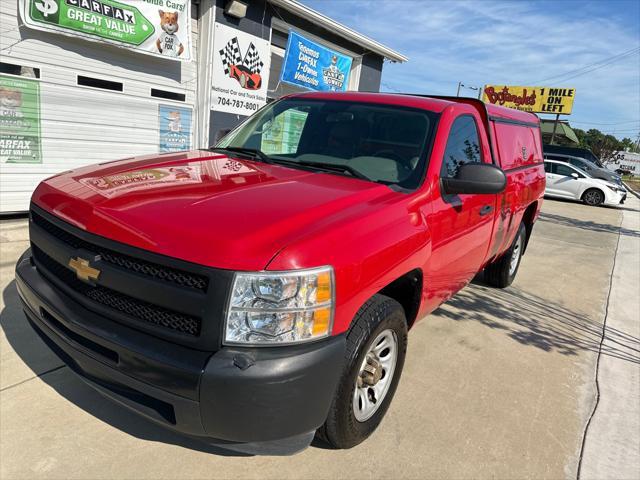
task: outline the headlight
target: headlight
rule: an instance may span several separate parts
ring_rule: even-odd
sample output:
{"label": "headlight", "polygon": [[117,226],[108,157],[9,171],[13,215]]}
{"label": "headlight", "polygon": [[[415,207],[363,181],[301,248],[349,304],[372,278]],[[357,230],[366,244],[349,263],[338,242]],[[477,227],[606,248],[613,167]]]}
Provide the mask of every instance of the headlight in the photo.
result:
{"label": "headlight", "polygon": [[611,190],[615,192],[624,193],[626,192],[626,189],[618,187],[607,185],[607,187]]}
{"label": "headlight", "polygon": [[229,302],[225,328],[224,344],[242,344],[265,345],[298,343],[323,338],[330,334],[333,319],[334,299],[333,270],[328,266],[314,269],[267,273],[236,273]]}

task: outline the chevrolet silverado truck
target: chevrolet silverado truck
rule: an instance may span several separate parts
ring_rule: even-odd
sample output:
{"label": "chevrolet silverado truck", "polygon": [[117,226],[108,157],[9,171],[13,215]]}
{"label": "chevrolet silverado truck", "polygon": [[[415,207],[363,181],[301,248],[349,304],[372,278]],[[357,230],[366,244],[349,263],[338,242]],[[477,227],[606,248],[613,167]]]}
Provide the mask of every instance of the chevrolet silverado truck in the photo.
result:
{"label": "chevrolet silverado truck", "polygon": [[237,444],[268,445],[292,441],[308,446],[315,434],[335,448],[349,448],[363,441],[376,429],[389,407],[405,362],[408,330],[483,271],[486,283],[502,289],[513,281],[540,210],[545,184],[539,121],[535,115],[481,103],[473,99],[362,93],[307,93],[285,97],[262,108],[210,149],[131,158],[69,171],[43,181],[33,193],[29,219],[31,245],[16,265],[17,286],[28,322],[67,365],[97,390],[143,416],[185,434]]}

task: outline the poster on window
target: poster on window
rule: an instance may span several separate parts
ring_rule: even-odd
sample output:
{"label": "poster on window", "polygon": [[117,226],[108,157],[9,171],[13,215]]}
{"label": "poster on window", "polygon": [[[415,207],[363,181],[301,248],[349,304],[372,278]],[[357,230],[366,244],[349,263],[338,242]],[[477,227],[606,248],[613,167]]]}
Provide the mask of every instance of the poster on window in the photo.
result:
{"label": "poster on window", "polygon": [[325,47],[302,36],[294,31],[290,31],[281,73],[281,81],[313,90],[320,91],[345,91],[348,86],[348,81],[352,63],[352,58]]}
{"label": "poster on window", "polygon": [[42,163],[41,146],[40,103],[39,81],[4,75],[0,75],[0,163]]}
{"label": "poster on window", "polygon": [[173,152],[186,151],[191,149],[191,124],[192,110],[189,108],[161,104],[159,107],[159,152]]}
{"label": "poster on window", "polygon": [[308,113],[290,108],[265,124],[262,128],[263,133],[261,143],[261,149],[264,153],[278,155],[296,153]]}
{"label": "poster on window", "polygon": [[270,41],[260,38],[216,22],[214,33],[212,89],[212,110],[247,116],[252,114],[266,104],[270,58]]}
{"label": "poster on window", "polygon": [[142,53],[179,61],[191,61],[191,0],[20,0],[20,13],[25,25],[30,28],[54,32],[98,42],[105,42]]}

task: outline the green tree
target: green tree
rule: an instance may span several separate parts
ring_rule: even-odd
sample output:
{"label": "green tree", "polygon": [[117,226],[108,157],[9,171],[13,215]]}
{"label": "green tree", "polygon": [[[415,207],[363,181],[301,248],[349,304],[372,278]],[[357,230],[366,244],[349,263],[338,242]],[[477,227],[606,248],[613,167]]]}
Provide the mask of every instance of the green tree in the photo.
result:
{"label": "green tree", "polygon": [[637,151],[637,145],[629,138],[625,138],[618,140],[615,136],[604,133],[597,129],[590,129],[586,131],[579,129],[573,129],[580,143],[580,147],[589,149],[599,158],[604,162],[611,158],[614,152],[628,150],[633,151]]}

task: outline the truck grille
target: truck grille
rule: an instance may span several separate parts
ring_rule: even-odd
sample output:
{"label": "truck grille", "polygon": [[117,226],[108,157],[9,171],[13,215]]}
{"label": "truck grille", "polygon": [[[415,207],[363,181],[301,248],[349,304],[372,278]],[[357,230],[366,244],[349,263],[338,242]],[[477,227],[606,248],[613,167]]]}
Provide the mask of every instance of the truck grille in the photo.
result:
{"label": "truck grille", "polygon": [[31,216],[34,223],[50,234],[74,249],[85,249],[100,255],[102,260],[126,270],[191,289],[206,292],[208,285],[208,278],[203,276],[170,268],[165,266],[155,264],[131,257],[90,243],[68,232],[52,223],[36,212],[32,210]]}
{"label": "truck grille", "polygon": [[32,251],[38,265],[42,266],[45,270],[74,291],[97,303],[145,322],[190,335],[197,336],[200,330],[200,320],[196,318],[162,308],[115,291],[105,287],[89,285],[79,280],[73,272],[50,257],[36,246],[32,244]]}
{"label": "truck grille", "polygon": [[[220,348],[227,302],[234,277],[233,271],[197,264],[121,243],[74,226],[35,204],[31,204],[29,228],[33,264],[49,284],[65,297],[72,309],[74,303],[98,322],[108,321],[101,326],[107,329],[110,322],[115,322],[163,340],[200,351],[213,352]],[[74,258],[78,263],[83,258],[91,268],[98,270],[97,276],[88,281],[78,276],[77,263],[69,264]]]}

